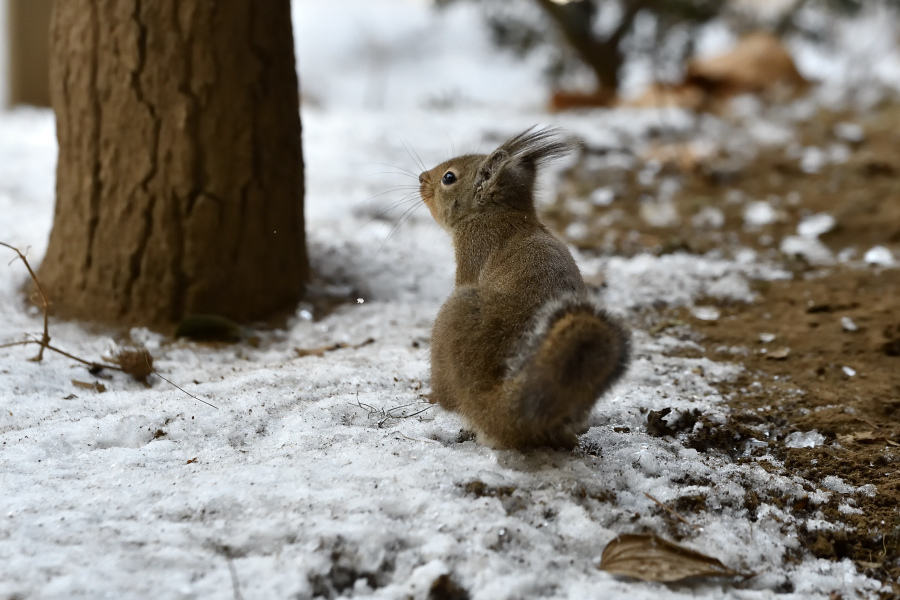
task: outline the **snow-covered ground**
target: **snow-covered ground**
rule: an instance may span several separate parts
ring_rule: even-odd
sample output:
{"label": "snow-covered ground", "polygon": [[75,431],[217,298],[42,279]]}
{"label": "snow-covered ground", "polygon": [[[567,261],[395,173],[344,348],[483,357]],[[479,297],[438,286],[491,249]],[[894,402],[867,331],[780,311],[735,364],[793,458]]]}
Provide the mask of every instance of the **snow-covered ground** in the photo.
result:
{"label": "snow-covered ground", "polygon": [[[486,148],[532,123],[557,123],[587,138],[637,140],[661,115],[623,111],[552,118],[542,112],[538,70],[495,54],[471,7],[438,14],[417,0],[304,1],[294,5],[303,89],[309,247],[316,272],[360,296],[319,322],[305,319],[302,305],[288,329],[264,334],[260,346],[205,347],[134,329],[130,337],[151,349],[160,373],[218,408],[199,403],[154,377],[150,389],[116,373],[104,380],[105,393],[79,388],[72,381],[96,381],[81,367],[50,353],[41,364],[27,361],[33,348],[0,349],[0,598],[427,598],[433,581],[447,573],[475,599],[554,598],[769,598],[814,598],[866,596],[880,587],[849,563],[806,558],[798,564],[782,560],[798,543],[790,534],[795,516],[764,502],[751,522],[742,500],[747,489],[779,490],[783,496],[804,496],[804,480],[772,475],[756,463],[740,464],[644,433],[648,410],[700,411],[714,423],[724,423],[728,410],[712,383],[734,377],[739,366],[668,356],[687,341],[635,331],[635,361],[626,379],[596,407],[581,453],[494,451],[460,437],[460,419],[422,401],[428,386],[428,341],[432,319],[452,286],[453,259],[449,241],[420,209],[384,240],[410,203],[385,217],[378,216],[405,192],[373,195],[414,180],[383,172],[427,166],[460,152]],[[677,255],[605,259],[578,257],[587,276],[605,271],[610,307],[630,320],[633,310],[659,301],[689,304],[699,296],[752,299],[747,277],[780,277],[785,274],[742,255],[742,260]],[[52,217],[55,149],[52,115],[38,110],[0,115],[0,240],[25,249],[36,264],[43,254]],[[668,518],[645,493],[663,502],[697,492],[707,495],[708,510],[684,543],[754,577],[745,582],[702,582],[674,587],[622,580],[597,569],[601,551],[617,534],[651,531],[666,536]],[[20,263],[0,266],[0,343],[40,329],[40,315],[18,292],[28,276]],[[115,348],[117,341],[91,327],[53,322],[55,343],[80,356],[97,357]],[[294,349],[371,339],[369,346],[298,358]],[[812,492],[817,497],[851,492],[839,486]],[[814,516],[807,527],[831,527]]]}

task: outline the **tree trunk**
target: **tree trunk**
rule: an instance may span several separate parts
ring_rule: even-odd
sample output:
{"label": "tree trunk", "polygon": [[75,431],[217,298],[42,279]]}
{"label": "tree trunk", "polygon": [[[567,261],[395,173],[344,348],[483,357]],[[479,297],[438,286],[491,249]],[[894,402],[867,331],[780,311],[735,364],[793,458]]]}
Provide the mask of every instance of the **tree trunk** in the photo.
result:
{"label": "tree trunk", "polygon": [[40,106],[50,106],[48,79],[48,33],[52,4],[52,0],[8,0],[9,72],[9,105],[28,104]]}
{"label": "tree trunk", "polygon": [[590,0],[579,0],[575,2],[559,2],[555,0],[537,0],[538,5],[554,20],[566,41],[595,76],[598,90],[607,93],[612,97],[617,93],[620,81],[620,71],[625,58],[620,44],[631,28],[637,15],[646,6],[646,0],[632,0],[625,5],[624,13],[615,30],[604,39],[599,39],[593,29],[593,16],[597,6]]}
{"label": "tree trunk", "polygon": [[261,319],[296,305],[308,273],[303,218],[303,180],[298,99],[289,0],[65,0],[55,2],[51,31],[51,100],[56,113],[59,156],[54,224],[40,276],[58,315],[128,325],[165,326],[190,313],[216,314],[242,321]]}

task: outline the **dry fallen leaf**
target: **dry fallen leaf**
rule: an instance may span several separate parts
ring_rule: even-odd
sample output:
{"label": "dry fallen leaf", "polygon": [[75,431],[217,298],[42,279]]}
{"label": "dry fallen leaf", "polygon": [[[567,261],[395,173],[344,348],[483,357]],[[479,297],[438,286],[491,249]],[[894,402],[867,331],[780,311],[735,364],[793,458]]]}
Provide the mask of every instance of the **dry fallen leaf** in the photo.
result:
{"label": "dry fallen leaf", "polygon": [[77,387],[93,390],[99,393],[102,393],[106,391],[106,387],[102,383],[98,382],[90,383],[77,380],[74,379],[70,382]]}
{"label": "dry fallen leaf", "polygon": [[374,338],[369,338],[360,344],[352,345],[343,342],[339,342],[331,345],[312,348],[294,348],[297,357],[316,356],[321,357],[327,352],[346,348],[357,349],[375,342]]}
{"label": "dry fallen leaf", "polygon": [[688,63],[684,85],[695,85],[719,97],[728,97],[742,93],[757,93],[771,90],[779,86],[791,91],[803,91],[810,85],[799,72],[789,51],[779,38],[767,32],[753,32],[740,39],[732,50],[716,56],[693,60]]}
{"label": "dry fallen leaf", "polygon": [[886,440],[884,436],[871,431],[865,432],[855,432],[850,434],[846,434],[838,436],[839,441],[843,444],[850,443],[868,444],[885,442]]}
{"label": "dry fallen leaf", "polygon": [[787,359],[790,353],[790,348],[786,347],[774,350],[766,355],[767,360],[783,360]]}
{"label": "dry fallen leaf", "polygon": [[749,576],[724,566],[719,560],[653,535],[640,535],[631,534],[619,536],[609,543],[602,553],[600,569],[615,575],[631,577],[647,581],[673,582],[692,577]]}

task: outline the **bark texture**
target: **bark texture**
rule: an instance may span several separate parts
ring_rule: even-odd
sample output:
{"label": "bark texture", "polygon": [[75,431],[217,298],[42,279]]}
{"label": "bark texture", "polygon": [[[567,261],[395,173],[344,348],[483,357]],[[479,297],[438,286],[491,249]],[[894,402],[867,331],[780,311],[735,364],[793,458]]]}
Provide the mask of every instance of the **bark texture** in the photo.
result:
{"label": "bark texture", "polygon": [[298,99],[289,0],[68,0],[56,2],[51,27],[51,100],[57,116],[59,151],[56,209],[49,247],[39,273],[59,315],[121,324],[166,325],[190,313],[212,313],[243,321],[265,318],[299,301],[308,272],[303,219],[303,180]]}

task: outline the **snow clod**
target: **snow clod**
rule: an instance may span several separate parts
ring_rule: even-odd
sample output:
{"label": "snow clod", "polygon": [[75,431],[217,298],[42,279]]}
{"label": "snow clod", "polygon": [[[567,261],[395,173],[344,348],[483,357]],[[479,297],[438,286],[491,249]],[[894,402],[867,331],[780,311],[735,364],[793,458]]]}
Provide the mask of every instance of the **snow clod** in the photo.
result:
{"label": "snow clod", "polygon": [[824,444],[825,437],[815,429],[808,432],[794,432],[788,435],[785,439],[785,445],[789,448],[813,448]]}

